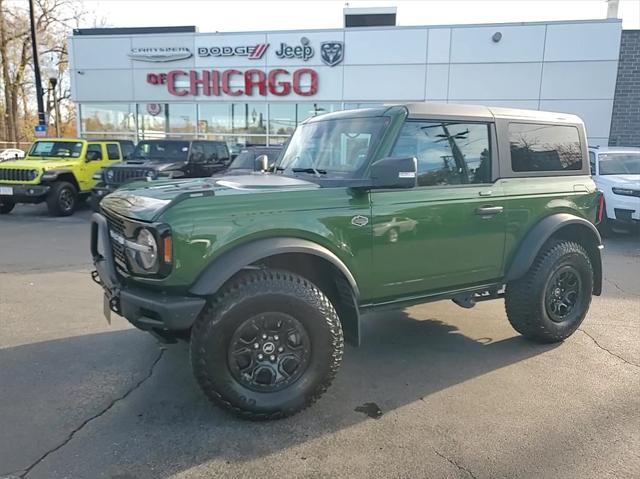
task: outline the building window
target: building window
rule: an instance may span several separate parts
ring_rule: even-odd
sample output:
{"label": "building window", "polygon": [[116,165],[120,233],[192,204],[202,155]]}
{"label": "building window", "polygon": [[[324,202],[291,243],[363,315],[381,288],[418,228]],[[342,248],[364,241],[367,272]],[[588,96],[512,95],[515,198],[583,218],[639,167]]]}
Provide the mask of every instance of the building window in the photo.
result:
{"label": "building window", "polygon": [[266,103],[233,103],[231,106],[231,116],[232,132],[236,134],[238,133],[253,134],[265,134],[267,121],[266,107]]}
{"label": "building window", "polygon": [[281,135],[288,136],[292,134],[297,125],[296,104],[292,103],[273,103],[269,105],[269,131],[270,135]]}
{"label": "building window", "polygon": [[320,115],[321,114],[329,113],[342,110],[341,103],[313,103],[301,103],[297,105],[297,116],[298,124],[308,118]]}
{"label": "building window", "polygon": [[512,168],[514,172],[558,171],[573,170],[580,170],[582,166],[582,155],[578,130],[575,126],[570,126],[521,123],[509,123],[509,137]]}
{"label": "building window", "polygon": [[491,178],[489,128],[489,124],[473,123],[441,122],[426,122],[410,121],[405,123],[392,153],[393,157],[416,157],[418,161],[418,185],[423,186],[437,186],[446,185],[491,183]]}
{"label": "building window", "polygon": [[95,133],[112,132],[124,132],[135,133],[135,104],[82,104],[80,108],[81,125],[83,133],[97,132]]}

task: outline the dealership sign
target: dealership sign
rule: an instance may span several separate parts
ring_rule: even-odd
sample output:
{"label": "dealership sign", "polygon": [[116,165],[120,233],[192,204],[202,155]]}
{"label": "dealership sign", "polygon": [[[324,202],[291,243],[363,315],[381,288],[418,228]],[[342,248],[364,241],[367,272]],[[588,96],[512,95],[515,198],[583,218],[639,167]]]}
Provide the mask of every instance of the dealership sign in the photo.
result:
{"label": "dealership sign", "polygon": [[195,71],[173,70],[166,73],[148,73],[146,77],[147,83],[154,85],[166,85],[168,92],[172,95],[181,97],[186,96],[252,96],[256,95],[264,96],[268,94],[276,96],[287,96],[291,94],[305,97],[316,95],[318,88],[318,74],[314,69],[308,68],[297,69],[292,71],[282,68],[276,68],[266,72],[260,69],[250,69],[242,71],[236,69]]}
{"label": "dealership sign", "polygon": [[239,46],[235,47],[227,46],[201,47],[197,47],[197,53],[199,57],[220,57],[243,56],[247,56],[248,58],[253,60],[262,58],[267,49],[270,44],[259,44],[252,46]]}
{"label": "dealership sign", "polygon": [[133,60],[149,62],[168,62],[190,58],[192,55],[191,51],[185,47],[140,47],[138,48],[132,48],[129,53],[128,56]]}
{"label": "dealership sign", "polygon": [[[263,57],[270,45],[269,43],[260,43],[255,45],[223,46],[199,46],[196,48],[197,56],[205,58],[210,57],[218,58],[227,57],[246,57],[251,60],[257,60]],[[298,45],[290,45],[282,41],[274,52],[277,58],[282,60],[293,59],[301,60],[305,62],[314,57],[315,51],[308,38],[302,36]],[[332,67],[342,62],[344,58],[344,43],[339,41],[326,41],[320,43],[320,59],[327,65]]]}

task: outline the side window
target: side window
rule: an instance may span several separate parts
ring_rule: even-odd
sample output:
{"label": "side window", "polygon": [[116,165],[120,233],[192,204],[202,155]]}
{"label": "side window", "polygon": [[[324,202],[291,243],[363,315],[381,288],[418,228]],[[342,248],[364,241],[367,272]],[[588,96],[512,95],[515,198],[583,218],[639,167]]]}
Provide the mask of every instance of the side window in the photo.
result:
{"label": "side window", "polygon": [[229,160],[229,154],[226,145],[221,145],[221,144],[217,146],[218,154],[218,159],[221,160]]}
{"label": "side window", "polygon": [[509,137],[512,168],[514,172],[533,172],[578,170],[582,169],[582,155],[578,130],[575,126],[539,124],[509,123]]}
{"label": "side window", "polygon": [[98,160],[102,160],[103,156],[102,155],[102,145],[100,144],[89,144],[87,147],[87,152],[86,154],[87,160],[94,161]]}
{"label": "side window", "polygon": [[392,153],[396,157],[416,157],[418,161],[418,186],[430,186],[491,183],[491,165],[490,132],[489,123],[469,123],[428,121],[430,122],[408,121],[403,127]]}
{"label": "side window", "polygon": [[130,143],[121,143],[121,147],[123,155],[126,158],[130,158],[132,155],[135,149],[134,145]]}
{"label": "side window", "polygon": [[206,163],[215,163],[219,160],[218,148],[215,143],[204,143],[204,154]]}
{"label": "side window", "polygon": [[589,151],[590,171],[592,176],[596,174],[596,156],[594,152],[593,151]]}
{"label": "side window", "polygon": [[120,160],[121,158],[120,154],[120,150],[117,144],[107,144],[107,155],[109,160]]}

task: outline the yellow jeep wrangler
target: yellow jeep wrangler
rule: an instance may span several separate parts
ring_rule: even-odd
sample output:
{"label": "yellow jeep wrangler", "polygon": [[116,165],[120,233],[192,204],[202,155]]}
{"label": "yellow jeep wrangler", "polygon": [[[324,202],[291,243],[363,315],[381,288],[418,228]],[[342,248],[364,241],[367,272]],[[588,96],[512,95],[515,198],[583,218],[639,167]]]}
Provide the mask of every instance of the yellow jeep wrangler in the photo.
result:
{"label": "yellow jeep wrangler", "polygon": [[24,159],[6,162],[0,164],[0,214],[9,214],[17,203],[38,203],[46,201],[49,213],[54,216],[67,216],[73,214],[80,200],[86,199],[95,185],[94,174],[103,167],[122,161],[124,157],[123,150],[134,144],[118,140],[102,140],[62,139],[55,138],[35,141]]}

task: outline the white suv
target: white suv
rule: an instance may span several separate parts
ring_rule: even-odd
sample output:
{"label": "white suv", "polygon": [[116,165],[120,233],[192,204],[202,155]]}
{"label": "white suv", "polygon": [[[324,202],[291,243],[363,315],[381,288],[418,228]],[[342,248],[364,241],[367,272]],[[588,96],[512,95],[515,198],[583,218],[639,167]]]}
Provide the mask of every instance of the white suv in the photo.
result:
{"label": "white suv", "polygon": [[591,148],[589,152],[592,175],[598,187],[604,193],[605,211],[601,223],[603,232],[609,232],[613,223],[628,226],[640,223],[640,148],[609,147]]}

